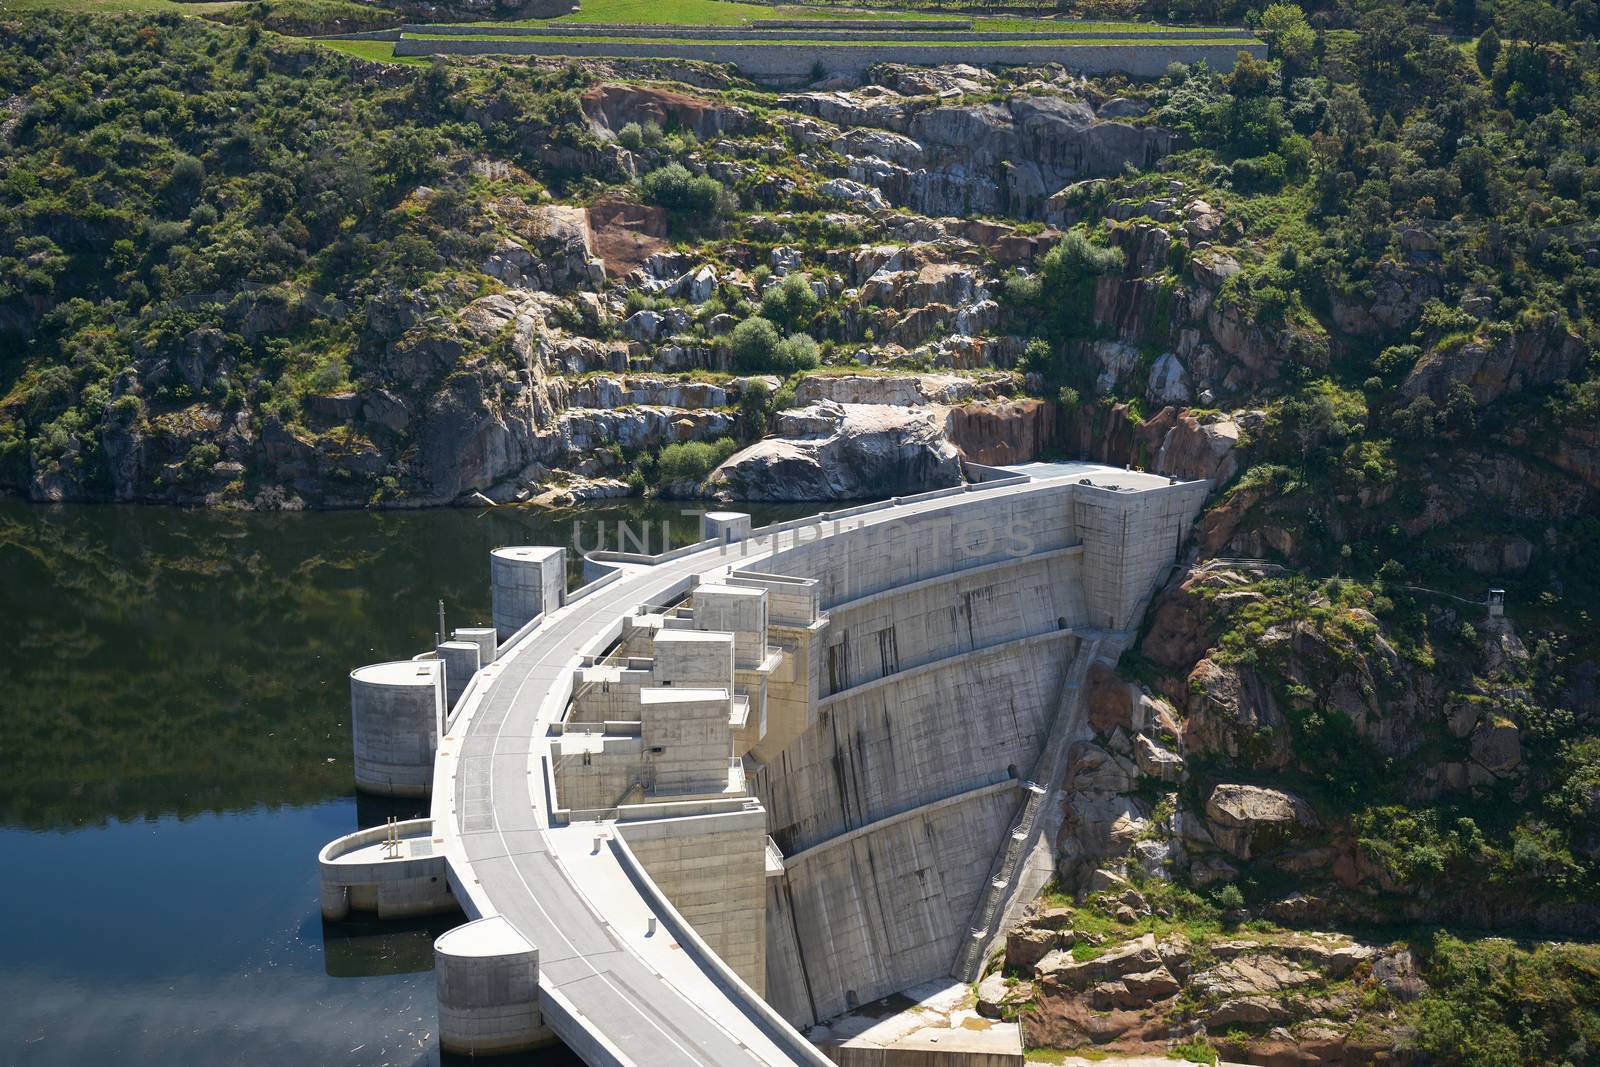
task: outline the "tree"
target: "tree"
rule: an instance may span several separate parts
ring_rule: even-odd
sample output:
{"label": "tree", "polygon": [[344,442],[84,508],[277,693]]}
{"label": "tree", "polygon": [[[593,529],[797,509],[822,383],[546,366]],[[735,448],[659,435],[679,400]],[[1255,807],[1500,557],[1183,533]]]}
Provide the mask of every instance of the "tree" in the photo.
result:
{"label": "tree", "polygon": [[794,329],[809,322],[819,305],[819,299],[813,289],[810,276],[799,272],[789,274],[776,284],[769,287],[761,296],[761,316],[787,329]]}
{"label": "tree", "polygon": [[1063,338],[1087,334],[1092,320],[1095,285],[1098,277],[1120,270],[1124,265],[1124,256],[1120,250],[1096,244],[1081,230],[1071,230],[1045,255],[1040,264],[1040,281],[1038,296],[1045,319],[1054,335]]}
{"label": "tree", "polygon": [[1493,27],[1489,27],[1479,38],[1475,47],[1475,58],[1477,67],[1484,78],[1492,78],[1496,61],[1501,51],[1501,40]]}
{"label": "tree", "polygon": [[1282,62],[1285,68],[1285,84],[1288,83],[1290,70],[1306,70],[1314,57],[1316,37],[1301,8],[1293,3],[1273,3],[1261,15],[1259,30],[1261,36],[1267,43],[1272,57]]}
{"label": "tree", "polygon": [[740,394],[738,405],[742,434],[747,441],[765,436],[769,409],[772,399],[772,394],[766,382],[759,378],[747,380]]}
{"label": "tree", "polygon": [[782,340],[776,327],[771,321],[759,316],[754,316],[739,323],[732,332],[730,342],[734,367],[742,373],[762,373],[770,368]]}

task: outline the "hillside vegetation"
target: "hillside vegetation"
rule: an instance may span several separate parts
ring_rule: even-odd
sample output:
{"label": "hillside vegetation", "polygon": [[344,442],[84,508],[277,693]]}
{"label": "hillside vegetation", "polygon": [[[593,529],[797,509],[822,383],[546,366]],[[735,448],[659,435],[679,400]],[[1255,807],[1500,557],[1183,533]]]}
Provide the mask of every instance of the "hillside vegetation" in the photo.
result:
{"label": "hillside vegetation", "polygon": [[[995,972],[1035,1043],[1147,1051],[1178,1041],[1260,1060],[1315,1046],[1319,1062],[1593,1063],[1600,886],[1600,627],[1600,364],[1600,61],[1593,5],[1520,1],[1494,5],[1189,6],[1175,15],[1250,24],[1271,50],[1222,71],[1184,64],[1147,83],[1060,71],[879,67],[864,84],[766,92],[717,67],[659,62],[385,64],[268,30],[273,8],[233,8],[222,24],[168,15],[0,14],[0,488],[36,500],[108,499],[264,509],[572,500],[643,492],[835,499],[914,491],[960,478],[959,454],[988,463],[1066,454],[1211,480],[1216,490],[1121,667],[1090,678],[1093,736],[1073,754],[1053,918]],[[1071,8],[1109,17],[1161,14],[1133,4]],[[1505,618],[1485,612],[1490,587],[1508,591]]]}

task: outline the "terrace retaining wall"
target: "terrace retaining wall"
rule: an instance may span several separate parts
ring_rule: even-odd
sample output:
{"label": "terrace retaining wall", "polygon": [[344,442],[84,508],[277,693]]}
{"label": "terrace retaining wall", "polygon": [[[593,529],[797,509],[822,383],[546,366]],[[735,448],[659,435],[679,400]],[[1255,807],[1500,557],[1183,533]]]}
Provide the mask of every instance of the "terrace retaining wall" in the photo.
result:
{"label": "terrace retaining wall", "polygon": [[552,24],[536,26],[502,26],[463,24],[417,24],[400,27],[404,35],[483,36],[499,39],[518,38],[594,37],[715,40],[805,40],[886,42],[952,42],[1031,41],[1068,37],[1083,41],[1138,40],[1174,42],[1213,40],[1232,37],[1247,38],[1250,32],[1209,29],[1166,31],[1066,31],[1060,32],[951,30],[943,31],[868,29],[860,25],[840,29],[828,23],[815,23],[809,28],[786,27],[760,30],[736,26],[703,26],[600,24]]}
{"label": "terrace retaining wall", "polygon": [[811,83],[817,66],[831,75],[862,75],[875,64],[886,63],[933,66],[964,62],[993,66],[1027,66],[1055,63],[1080,73],[1099,75],[1117,73],[1144,78],[1160,77],[1172,63],[1193,63],[1203,60],[1215,71],[1231,71],[1240,51],[1265,59],[1265,44],[1241,44],[1043,45],[1014,44],[969,48],[916,44],[840,45],[805,48],[740,44],[692,44],[672,42],[624,43],[562,39],[536,40],[460,40],[403,38],[395,43],[395,56],[456,55],[515,55],[543,57],[679,59],[731,64],[750,79],[780,85],[799,85]]}

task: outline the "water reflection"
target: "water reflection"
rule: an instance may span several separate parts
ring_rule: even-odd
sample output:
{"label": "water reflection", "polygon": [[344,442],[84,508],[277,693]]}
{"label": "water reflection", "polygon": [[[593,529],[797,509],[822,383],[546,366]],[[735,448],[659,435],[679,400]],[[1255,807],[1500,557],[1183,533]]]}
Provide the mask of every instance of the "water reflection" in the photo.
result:
{"label": "water reflection", "polygon": [[[0,686],[9,730],[0,751],[0,845],[12,886],[0,924],[0,1062],[19,1065],[328,1064],[439,1064],[430,944],[450,919],[401,926],[323,925],[318,908],[316,849],[354,828],[422,814],[420,802],[355,796],[351,782],[347,673],[356,665],[413,653],[431,642],[440,598],[451,626],[488,618],[487,554],[511,543],[567,543],[573,515],[459,511],[259,515],[100,506],[38,507],[0,498]],[[582,511],[585,521],[670,521],[675,539],[693,540],[697,525],[674,506],[627,502]],[[499,1062],[554,1067],[578,1062],[562,1049]],[[767,509],[757,521],[803,512]]]}
{"label": "water reflection", "polygon": [[466,916],[459,912],[453,914],[413,920],[392,920],[380,922],[375,919],[356,916],[338,923],[323,922],[322,929],[325,974],[337,978],[354,978],[417,973],[431,970],[433,966],[432,944],[435,939],[449,929],[466,921]]}

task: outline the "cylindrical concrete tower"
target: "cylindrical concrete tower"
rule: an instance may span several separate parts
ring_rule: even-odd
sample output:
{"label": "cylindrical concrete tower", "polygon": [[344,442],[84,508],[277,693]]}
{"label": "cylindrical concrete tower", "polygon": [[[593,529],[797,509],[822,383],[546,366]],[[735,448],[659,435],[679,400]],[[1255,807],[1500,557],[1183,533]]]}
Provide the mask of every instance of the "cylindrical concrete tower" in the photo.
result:
{"label": "cylindrical concrete tower", "polygon": [[493,627],[471,627],[469,628],[458,628],[452,633],[453,640],[472,642],[480,646],[479,666],[483,666],[495,661],[497,654],[497,641],[496,632]]}
{"label": "cylindrical concrete tower", "polygon": [[491,558],[492,619],[500,641],[505,642],[534,617],[562,606],[565,592],[565,549],[531,546],[514,546],[492,550]]}
{"label": "cylindrical concrete tower", "polygon": [[350,673],[356,787],[386,796],[426,797],[431,789],[434,759],[445,710],[444,665],[438,659],[381,663],[360,668]]}
{"label": "cylindrical concrete tower", "polygon": [[724,545],[746,540],[752,528],[752,516],[747,513],[719,511],[703,513],[701,517],[701,539],[716,539]]}
{"label": "cylindrical concrete tower", "polygon": [[445,1052],[472,1055],[522,1051],[552,1041],[553,1035],[543,1022],[538,989],[539,953],[506,919],[498,915],[470,922],[446,932],[434,942],[435,970],[441,1047]]}
{"label": "cylindrical concrete tower", "polygon": [[481,647],[477,643],[455,640],[444,642],[436,646],[436,655],[445,667],[446,715],[452,712],[472,677],[480,667]]}

